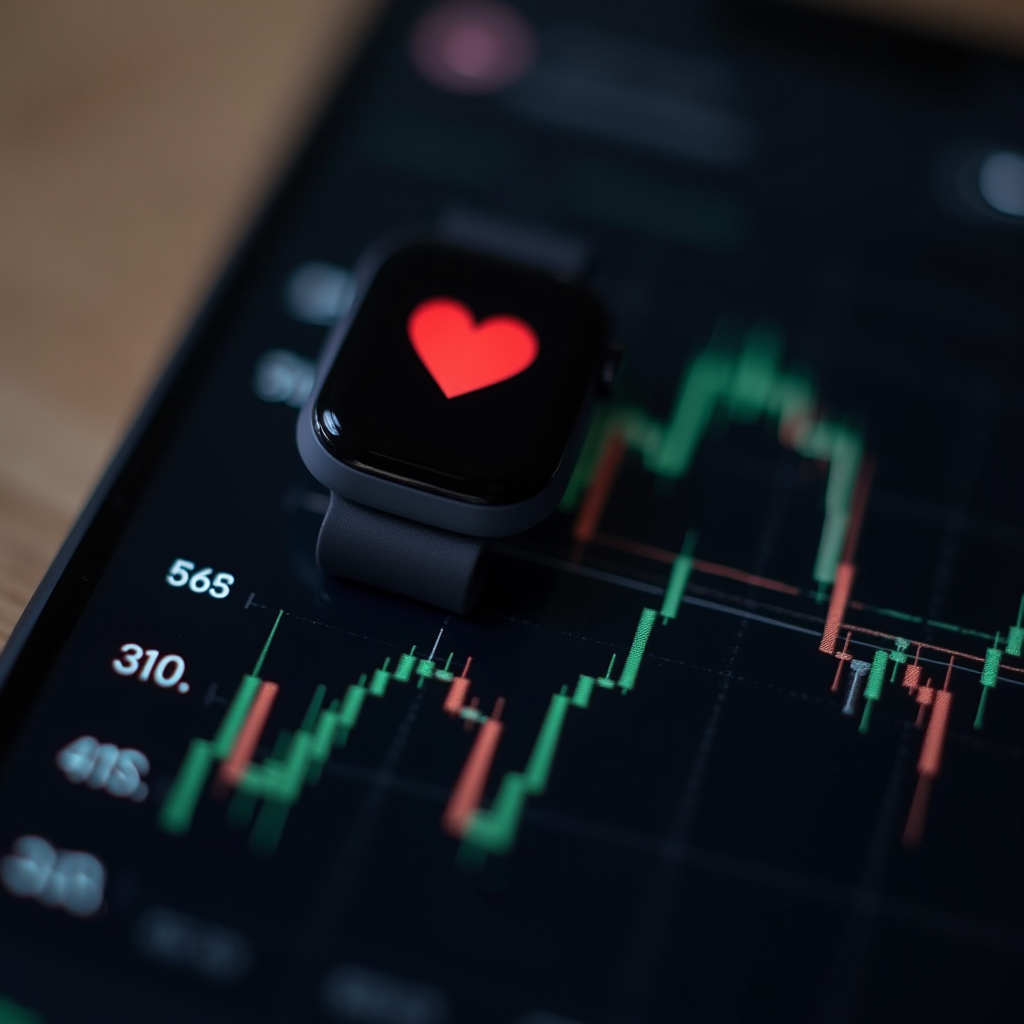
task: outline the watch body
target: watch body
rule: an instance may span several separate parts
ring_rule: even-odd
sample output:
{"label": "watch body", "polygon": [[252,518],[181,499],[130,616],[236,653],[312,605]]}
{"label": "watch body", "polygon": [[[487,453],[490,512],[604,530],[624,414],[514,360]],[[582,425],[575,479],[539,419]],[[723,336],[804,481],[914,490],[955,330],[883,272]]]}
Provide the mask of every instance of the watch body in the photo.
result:
{"label": "watch body", "polygon": [[551,513],[564,491],[582,440],[595,387],[607,351],[606,322],[601,305],[588,289],[534,267],[437,241],[417,241],[372,254],[357,270],[357,296],[351,310],[329,338],[318,367],[316,384],[300,415],[297,430],[298,448],[307,467],[333,494],[364,506],[440,529],[482,538],[505,536],[531,527]]}

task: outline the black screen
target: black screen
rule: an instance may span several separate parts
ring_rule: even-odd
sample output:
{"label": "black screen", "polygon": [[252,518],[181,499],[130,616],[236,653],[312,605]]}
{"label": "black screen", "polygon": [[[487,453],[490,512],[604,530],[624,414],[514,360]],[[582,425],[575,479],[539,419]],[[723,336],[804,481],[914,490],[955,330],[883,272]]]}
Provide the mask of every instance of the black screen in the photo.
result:
{"label": "black screen", "polygon": [[[668,1024],[683,1021],[1019,1021],[1024,1013],[1024,608],[1022,339],[1024,335],[1024,73],[1018,62],[760,5],[526,0],[517,5],[397,3],[189,344],[54,585],[4,655],[0,727],[0,1020],[411,1024]],[[293,435],[329,325],[349,307],[354,261],[385,233],[431,224],[451,204],[586,239],[595,252],[593,284],[626,357],[616,397],[596,411],[562,507],[532,532],[496,545],[487,593],[465,618],[321,576],[313,552],[328,495],[302,466]],[[457,296],[480,317],[522,310]]]}
{"label": "black screen", "polygon": [[588,392],[594,391],[596,371],[606,342],[601,308],[586,291],[524,267],[438,245],[418,245],[403,249],[380,266],[349,330],[316,404],[317,435],[332,454],[356,468],[465,500],[501,505],[527,500],[546,488],[558,469]]}

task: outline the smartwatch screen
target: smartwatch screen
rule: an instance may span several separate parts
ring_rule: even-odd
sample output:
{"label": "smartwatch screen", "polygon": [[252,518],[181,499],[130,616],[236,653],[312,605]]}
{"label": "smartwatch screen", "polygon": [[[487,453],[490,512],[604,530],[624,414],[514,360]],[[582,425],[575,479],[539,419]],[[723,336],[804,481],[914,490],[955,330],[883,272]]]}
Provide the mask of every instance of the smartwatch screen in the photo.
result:
{"label": "smartwatch screen", "polygon": [[383,262],[363,299],[318,398],[314,417],[319,438],[330,453],[354,468],[462,500],[488,504],[509,504],[533,498],[551,482],[564,455],[605,351],[605,321],[598,301],[586,290],[525,266],[439,244],[425,243],[401,249]]}

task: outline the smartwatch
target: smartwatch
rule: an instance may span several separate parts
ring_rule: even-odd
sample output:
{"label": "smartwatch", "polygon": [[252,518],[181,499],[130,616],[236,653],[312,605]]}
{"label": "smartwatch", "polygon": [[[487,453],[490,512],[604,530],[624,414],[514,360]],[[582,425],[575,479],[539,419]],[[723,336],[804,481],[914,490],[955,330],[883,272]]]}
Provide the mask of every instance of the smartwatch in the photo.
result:
{"label": "smartwatch", "polygon": [[317,544],[317,563],[327,573],[395,592],[461,614],[471,609],[482,585],[481,558],[487,540],[512,535],[536,525],[554,510],[568,483],[609,358],[606,318],[599,300],[578,281],[588,254],[575,241],[456,212],[443,219],[432,236],[377,245],[357,264],[354,304],[328,337],[317,370],[316,381],[297,422],[297,446],[307,468],[331,493]]}

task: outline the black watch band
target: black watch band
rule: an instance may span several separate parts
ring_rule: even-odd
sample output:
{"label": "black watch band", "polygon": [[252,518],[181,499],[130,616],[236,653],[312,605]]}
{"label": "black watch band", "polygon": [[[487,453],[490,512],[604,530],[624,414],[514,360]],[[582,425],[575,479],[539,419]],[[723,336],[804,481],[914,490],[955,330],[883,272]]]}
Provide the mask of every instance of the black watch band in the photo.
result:
{"label": "black watch band", "polygon": [[[322,571],[387,590],[460,614],[470,611],[482,588],[485,541],[479,538],[437,528],[352,502],[332,493],[317,543],[317,561]],[[590,255],[588,247],[576,239],[499,220],[457,207],[443,211],[434,230],[437,239],[536,267],[562,277],[577,278],[584,274]]]}
{"label": "black watch band", "polygon": [[375,586],[461,614],[472,607],[482,587],[482,561],[484,542],[480,539],[432,527],[364,506],[332,494],[317,542],[317,562],[323,570],[342,577]]}

